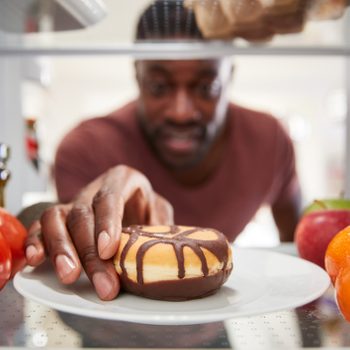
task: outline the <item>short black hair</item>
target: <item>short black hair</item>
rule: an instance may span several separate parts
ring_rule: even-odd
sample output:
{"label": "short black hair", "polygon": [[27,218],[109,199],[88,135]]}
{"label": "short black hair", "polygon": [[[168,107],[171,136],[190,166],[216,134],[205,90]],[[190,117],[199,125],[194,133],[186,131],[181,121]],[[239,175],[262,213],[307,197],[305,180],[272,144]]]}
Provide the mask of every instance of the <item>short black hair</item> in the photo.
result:
{"label": "short black hair", "polygon": [[203,37],[197,25],[196,19],[193,11],[185,7],[183,0],[154,0],[144,11],[139,18],[136,29],[136,41],[152,39],[153,40],[186,39],[190,39],[201,40]]}

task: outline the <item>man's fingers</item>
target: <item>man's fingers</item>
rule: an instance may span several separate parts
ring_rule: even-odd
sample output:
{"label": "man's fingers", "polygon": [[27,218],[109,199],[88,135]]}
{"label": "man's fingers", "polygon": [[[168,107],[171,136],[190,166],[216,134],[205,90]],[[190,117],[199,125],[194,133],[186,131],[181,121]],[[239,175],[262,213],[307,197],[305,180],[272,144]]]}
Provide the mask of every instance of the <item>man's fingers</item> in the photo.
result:
{"label": "man's fingers", "polygon": [[28,235],[25,244],[25,253],[26,259],[28,264],[32,266],[37,266],[42,263],[45,259],[45,251],[42,239],[41,227],[40,220],[36,220],[30,227],[28,231]]}
{"label": "man's fingers", "polygon": [[163,198],[159,196],[154,192],[150,183],[144,175],[134,169],[120,165],[111,169],[106,173],[89,184],[80,194],[76,202],[90,207],[91,203],[94,211],[94,231],[99,257],[105,260],[112,258],[117,253],[122,226],[136,224],[171,224],[173,221],[173,213],[171,205]]}
{"label": "man's fingers", "polygon": [[[125,166],[118,166],[108,171],[103,179],[103,183],[93,200],[93,205],[95,217],[95,233],[99,254],[102,259],[109,259],[116,254],[122,229],[123,220],[128,219],[128,224],[145,224],[148,217],[149,206],[151,199],[152,188],[148,180],[142,174],[135,170]],[[80,197],[81,202],[87,203],[86,198],[86,192],[83,192]]]}
{"label": "man's fingers", "polygon": [[121,197],[108,188],[104,187],[96,195],[93,200],[93,205],[95,217],[95,235],[97,243],[98,251],[100,258],[105,259],[110,259],[115,255],[118,247],[120,235],[122,227],[122,221],[124,210],[124,204]]}
{"label": "man's fingers", "polygon": [[136,224],[146,224],[146,225],[150,224],[150,214],[151,208],[152,194],[146,197],[144,192],[140,189],[136,189],[135,191],[127,201],[125,204],[123,220],[123,226],[128,226]]}
{"label": "man's fingers", "polygon": [[164,198],[158,194],[155,193],[150,212],[150,224],[153,225],[173,225],[174,223],[174,213],[173,208],[169,202]]}
{"label": "man's fingers", "polygon": [[63,207],[55,206],[46,210],[41,219],[41,223],[44,240],[45,248],[55,268],[57,274],[62,283],[69,284],[75,282],[79,276],[81,271],[81,267],[78,255],[74,247],[66,226],[66,217],[67,213]]}
{"label": "man's fingers", "polygon": [[99,257],[95,243],[94,226],[95,226],[93,213],[91,207],[83,203],[77,203],[70,212],[67,218],[67,224],[81,262],[88,277],[93,284],[98,295],[103,300],[111,300],[115,298],[119,292],[120,286],[118,277],[113,265],[112,261],[102,261]]}

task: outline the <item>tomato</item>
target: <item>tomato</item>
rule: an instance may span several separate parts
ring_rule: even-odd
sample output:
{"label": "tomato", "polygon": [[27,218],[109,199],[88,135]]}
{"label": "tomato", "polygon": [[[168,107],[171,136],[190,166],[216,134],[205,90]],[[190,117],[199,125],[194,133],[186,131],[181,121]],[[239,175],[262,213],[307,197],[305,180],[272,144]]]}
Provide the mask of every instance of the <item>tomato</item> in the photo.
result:
{"label": "tomato", "polygon": [[12,265],[12,259],[11,252],[10,248],[5,239],[3,235],[0,232],[0,291],[9,279],[11,275]]}
{"label": "tomato", "polygon": [[25,228],[17,218],[9,213],[4,209],[0,207],[0,288],[1,290],[8,280],[13,277],[15,273],[23,268],[26,262],[25,258],[24,245],[27,235],[27,231]]}
{"label": "tomato", "polygon": [[24,243],[27,236],[27,230],[17,218],[9,213],[4,209],[0,207],[0,231],[7,242],[11,250],[13,260],[22,260],[25,254],[24,249]]}

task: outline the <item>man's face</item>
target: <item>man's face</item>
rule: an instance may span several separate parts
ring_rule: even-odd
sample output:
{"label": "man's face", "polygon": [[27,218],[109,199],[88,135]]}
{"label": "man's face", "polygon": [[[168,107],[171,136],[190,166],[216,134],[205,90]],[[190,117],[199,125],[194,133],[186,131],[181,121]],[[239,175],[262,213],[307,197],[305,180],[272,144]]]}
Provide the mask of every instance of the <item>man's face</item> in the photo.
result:
{"label": "man's face", "polygon": [[158,157],[168,166],[175,169],[187,169],[193,167],[203,159],[221,131],[226,119],[228,101],[227,96],[227,88],[231,79],[232,66],[228,59],[212,60],[194,60],[164,61],[148,60],[136,62],[136,75],[140,90],[139,105],[139,116],[141,124],[148,138]]}

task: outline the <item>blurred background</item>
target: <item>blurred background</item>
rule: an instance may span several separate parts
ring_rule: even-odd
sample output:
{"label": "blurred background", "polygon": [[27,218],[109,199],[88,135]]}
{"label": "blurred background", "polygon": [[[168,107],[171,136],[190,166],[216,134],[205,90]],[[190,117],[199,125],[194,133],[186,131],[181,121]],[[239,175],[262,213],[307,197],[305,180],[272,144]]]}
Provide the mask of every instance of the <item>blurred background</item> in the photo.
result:
{"label": "blurred background", "polygon": [[[0,140],[11,147],[11,157],[7,165],[13,174],[6,190],[7,209],[15,213],[24,206],[43,200],[56,200],[51,170],[56,148],[64,134],[83,119],[108,113],[137,95],[133,66],[134,59],[153,52],[151,47],[133,43],[134,29],[138,14],[152,1],[146,0],[44,1],[0,0]],[[350,20],[349,13],[345,11],[340,18],[308,21],[301,32],[274,35],[268,42],[252,42],[240,37],[222,43],[226,53],[230,54],[235,64],[235,72],[231,90],[232,101],[253,108],[271,113],[284,124],[294,141],[298,168],[305,204],[316,198],[337,197],[350,194],[347,190],[347,131],[350,84],[349,64]],[[279,243],[269,211],[264,207],[236,242],[242,245],[274,245]],[[197,51],[209,55],[211,50],[203,44]],[[191,54],[190,48],[183,46],[187,54]],[[261,235],[263,229],[267,234]]]}

